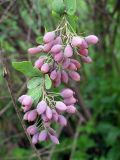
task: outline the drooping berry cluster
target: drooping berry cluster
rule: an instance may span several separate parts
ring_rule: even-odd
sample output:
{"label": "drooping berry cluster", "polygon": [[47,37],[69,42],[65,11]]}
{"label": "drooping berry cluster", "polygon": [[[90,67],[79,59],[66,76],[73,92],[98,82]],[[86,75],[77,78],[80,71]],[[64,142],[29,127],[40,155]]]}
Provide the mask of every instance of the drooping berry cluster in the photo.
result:
{"label": "drooping berry cluster", "polygon": [[[45,53],[37,59],[35,63],[35,67],[39,69],[43,74],[43,75],[48,74],[53,83],[53,87],[58,87],[62,82],[68,84],[69,78],[75,81],[80,81],[80,74],[76,71],[82,67],[79,61],[75,59],[75,55],[79,55],[82,61],[86,63],[92,62],[92,59],[88,55],[88,48],[90,44],[95,44],[98,42],[98,38],[94,35],[90,35],[86,37],[81,37],[77,35],[71,31],[69,23],[68,24],[67,20],[64,26],[59,25],[55,31],[49,32],[46,33],[43,38],[43,44],[33,48],[28,49],[28,53],[34,55],[34,54]],[[61,114],[65,111],[69,113],[75,113],[76,111],[75,105],[76,99],[72,90],[68,88],[64,89],[59,93],[50,92],[46,90],[43,83],[41,88],[42,92],[42,97],[37,106],[34,107],[33,100],[30,96],[26,95],[21,96],[18,100],[22,105],[23,110],[25,113],[23,118],[27,121],[33,123],[27,128],[27,132],[32,136],[32,140],[33,144],[50,139],[53,143],[58,144],[59,142],[55,131],[51,127],[51,122],[56,122],[64,127],[67,123],[67,119]]]}

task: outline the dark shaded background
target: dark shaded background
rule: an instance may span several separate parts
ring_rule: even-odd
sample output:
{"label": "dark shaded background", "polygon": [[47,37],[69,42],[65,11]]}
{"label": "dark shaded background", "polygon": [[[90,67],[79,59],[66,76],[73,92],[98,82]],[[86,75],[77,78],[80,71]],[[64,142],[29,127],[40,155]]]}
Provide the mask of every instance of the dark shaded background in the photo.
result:
{"label": "dark shaded background", "polygon": [[[73,116],[69,118],[70,125],[63,129],[60,138],[60,145],[55,147],[50,143],[41,143],[38,147],[42,156],[43,160],[111,160],[120,160],[120,74],[120,7],[120,0],[77,0],[77,9],[78,23],[77,32],[85,35],[92,34],[96,34],[100,40],[99,44],[90,48],[90,54],[93,59],[93,64],[83,64],[81,71],[82,79],[80,83],[77,83],[77,90],[79,98],[78,110],[85,116],[86,122],[81,124],[81,122],[77,116]],[[34,63],[34,57],[29,57],[27,53],[27,49],[32,46],[38,44],[39,40],[39,36],[43,35],[46,27],[48,31],[56,28],[58,22],[57,18],[52,16],[51,11],[51,4],[52,0],[0,0],[0,40],[2,44],[4,53],[6,57],[7,65],[9,69],[12,80],[12,88],[15,95],[17,97],[26,91],[26,78],[21,74],[15,71],[11,66],[11,61],[19,61],[32,59]],[[3,69],[0,63],[0,160],[30,160],[28,159],[35,160],[37,159],[34,153],[31,149],[30,145],[24,133],[13,107],[3,75]]]}

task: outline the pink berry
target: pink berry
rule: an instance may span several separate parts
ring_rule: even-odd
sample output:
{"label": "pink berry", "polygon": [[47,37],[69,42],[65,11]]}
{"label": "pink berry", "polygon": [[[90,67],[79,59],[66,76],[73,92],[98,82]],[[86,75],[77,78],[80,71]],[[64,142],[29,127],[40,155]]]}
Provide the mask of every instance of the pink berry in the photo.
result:
{"label": "pink berry", "polygon": [[71,43],[73,47],[78,47],[82,44],[83,40],[83,38],[77,36],[72,38],[72,42]]}
{"label": "pink berry", "polygon": [[34,145],[38,143],[39,133],[35,133],[37,134],[33,135],[32,140],[32,144],[34,144]]}
{"label": "pink berry", "polygon": [[56,123],[58,120],[58,114],[53,108],[52,113],[52,118]]}
{"label": "pink berry", "polygon": [[85,37],[86,42],[89,44],[96,44],[98,41],[99,40],[97,36],[93,35],[88,35],[90,36]]}
{"label": "pink berry", "polygon": [[49,106],[47,106],[46,113],[46,117],[50,120],[52,117],[52,111]]}
{"label": "pink berry", "polygon": [[74,63],[70,63],[68,67],[69,70],[77,70],[77,68]]}
{"label": "pink berry", "polygon": [[54,81],[54,86],[57,87],[61,84],[61,71],[57,71],[57,76]]}
{"label": "pink berry", "polygon": [[63,52],[62,51],[58,53],[54,56],[54,59],[57,63],[58,62],[62,61],[63,57]]}
{"label": "pink berry", "polygon": [[73,55],[73,51],[72,47],[68,44],[65,48],[64,51],[64,55],[67,57],[71,57]]}
{"label": "pink berry", "polygon": [[64,98],[64,102],[66,105],[70,105],[76,103],[76,100],[73,96],[65,99]]}
{"label": "pink berry", "polygon": [[59,142],[58,138],[54,135],[49,134],[49,136],[51,140],[54,144],[59,144]]}
{"label": "pink berry", "polygon": [[82,41],[82,44],[80,45],[80,49],[87,49],[88,48],[88,44],[85,40],[84,38]]}
{"label": "pink berry", "polygon": [[88,56],[88,49],[81,49],[83,50],[79,50],[79,54],[86,56]]}
{"label": "pink berry", "polygon": [[65,110],[69,113],[74,114],[76,112],[76,108],[72,105],[68,106],[67,105],[67,110]]}
{"label": "pink berry", "polygon": [[46,116],[46,113],[43,113],[41,116],[43,121],[46,122],[50,121],[49,120]]}
{"label": "pink berry", "polygon": [[67,69],[70,63],[70,59],[69,58],[65,58],[63,61],[63,65],[62,63],[64,69]]}
{"label": "pink berry", "polygon": [[18,100],[21,104],[23,100],[26,96],[27,98],[27,95],[23,95],[19,97]]}
{"label": "pink berry", "polygon": [[63,69],[61,73],[61,78],[62,82],[66,83],[67,85],[68,81],[68,75]]}
{"label": "pink berry", "polygon": [[84,57],[81,57],[83,62],[87,63],[91,63],[92,61],[91,57],[87,56],[88,57],[82,56]]}
{"label": "pink berry", "polygon": [[71,89],[67,88],[61,91],[61,95],[63,98],[67,98],[73,96],[73,91]]}
{"label": "pink berry", "polygon": [[23,120],[28,120],[28,114],[31,112],[29,111],[25,113],[23,117]]}
{"label": "pink berry", "polygon": [[38,130],[36,126],[34,125],[32,125],[27,128],[27,133],[31,135],[32,135],[36,134]]}
{"label": "pink berry", "polygon": [[47,103],[43,100],[39,102],[37,106],[37,112],[40,116],[42,114],[46,111],[47,105]]}
{"label": "pink berry", "polygon": [[79,69],[80,67],[81,69],[81,64],[79,63],[80,62],[74,59],[71,59],[71,62],[75,64],[73,65],[77,66],[75,67]]}
{"label": "pink berry", "polygon": [[45,44],[43,50],[45,52],[49,52],[51,49],[54,43],[53,41],[50,42]]}
{"label": "pink berry", "polygon": [[70,78],[76,81],[80,81],[80,76],[77,72],[73,71],[70,71],[69,74]]}
{"label": "pink berry", "polygon": [[39,69],[40,69],[43,64],[45,60],[45,58],[43,57],[39,58],[35,63],[35,67]]}
{"label": "pink berry", "polygon": [[30,96],[26,95],[23,99],[22,101],[22,105],[27,106],[32,106],[32,98]]}
{"label": "pink berry", "polygon": [[49,70],[49,65],[50,64],[46,63],[42,65],[41,70],[43,73],[47,73]]}
{"label": "pink berry", "polygon": [[58,111],[65,111],[67,109],[66,105],[62,102],[61,101],[57,101],[55,106]]}
{"label": "pink berry", "polygon": [[43,51],[43,46],[41,44],[40,46],[31,48],[28,49],[28,53],[31,54],[37,54]]}
{"label": "pink berry", "polygon": [[60,36],[59,36],[57,37],[56,37],[55,41],[54,39],[54,44],[62,44],[62,40]]}
{"label": "pink berry", "polygon": [[67,120],[63,115],[59,115],[58,122],[61,126],[66,126],[67,124]]}
{"label": "pink berry", "polygon": [[39,141],[45,141],[47,137],[47,131],[46,130],[42,130],[39,135],[39,139],[38,137]]}
{"label": "pink berry", "polygon": [[55,32],[48,32],[44,35],[43,39],[45,43],[49,43],[50,41],[54,40],[55,36]]}
{"label": "pink berry", "polygon": [[55,45],[51,48],[51,52],[55,54],[61,51],[62,47],[62,45],[58,44]]}
{"label": "pink berry", "polygon": [[32,121],[31,122],[36,120],[37,116],[37,112],[35,108],[34,110],[29,111],[28,117],[28,121]]}
{"label": "pink berry", "polygon": [[50,74],[50,78],[53,80],[55,80],[57,76],[57,74],[56,70],[53,70]]}

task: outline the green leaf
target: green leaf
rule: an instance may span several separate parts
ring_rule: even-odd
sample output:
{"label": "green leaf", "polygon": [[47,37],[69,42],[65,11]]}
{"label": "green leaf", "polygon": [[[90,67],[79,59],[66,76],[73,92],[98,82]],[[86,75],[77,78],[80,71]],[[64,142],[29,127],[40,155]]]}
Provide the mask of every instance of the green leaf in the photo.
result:
{"label": "green leaf", "polygon": [[72,32],[76,32],[76,29],[78,26],[77,27],[78,23],[78,17],[73,15],[68,15],[67,17],[69,24],[70,22],[71,27],[72,28],[70,28]]}
{"label": "green leaf", "polygon": [[52,7],[53,11],[57,12],[56,13],[60,14],[64,13],[65,6],[63,0],[53,0]]}
{"label": "green leaf", "polygon": [[32,97],[34,104],[37,104],[39,101],[42,95],[41,87],[37,86],[36,88],[28,90],[28,95],[30,95]]}
{"label": "green leaf", "polygon": [[70,15],[74,15],[74,14],[76,11],[76,0],[67,0],[63,1],[65,2],[67,13]]}
{"label": "green leaf", "polygon": [[32,78],[32,79],[28,81],[27,85],[28,89],[32,89],[36,87],[41,84],[41,78],[39,77],[36,77]]}
{"label": "green leaf", "polygon": [[43,38],[44,37],[40,36],[36,38],[36,42],[39,44],[42,44],[43,42]]}
{"label": "green leaf", "polygon": [[12,66],[17,70],[21,72],[27,76],[32,77],[37,76],[41,76],[41,73],[37,68],[33,67],[31,62],[29,61],[24,61],[20,62],[12,62]]}
{"label": "green leaf", "polygon": [[45,77],[45,85],[46,89],[50,89],[52,85],[52,83],[51,79],[50,79],[48,74],[46,74]]}

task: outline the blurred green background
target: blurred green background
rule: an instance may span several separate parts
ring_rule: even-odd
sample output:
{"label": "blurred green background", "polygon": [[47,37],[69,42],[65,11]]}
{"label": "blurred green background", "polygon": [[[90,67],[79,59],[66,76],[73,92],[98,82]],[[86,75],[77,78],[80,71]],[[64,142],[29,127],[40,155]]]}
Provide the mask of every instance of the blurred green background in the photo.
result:
{"label": "blurred green background", "polygon": [[[74,115],[69,118],[69,128],[64,128],[60,136],[60,145],[54,147],[51,143],[41,143],[38,147],[42,156],[43,160],[111,160],[120,160],[120,74],[120,0],[77,0],[77,7],[76,16],[78,17],[77,24],[77,33],[80,33],[84,35],[95,34],[99,37],[100,41],[98,45],[90,47],[90,55],[93,59],[93,64],[83,64],[81,71],[82,81],[76,85],[80,91],[83,102],[85,107],[91,111],[91,118],[81,125],[80,124],[78,118]],[[19,61],[32,59],[33,63],[35,57],[28,56],[27,49],[32,46],[39,44],[40,38],[45,33],[45,28],[49,31],[53,30],[57,25],[59,18],[53,13],[52,15],[52,0],[0,0],[0,41],[3,47],[3,52],[5,53],[7,62],[12,78],[13,91],[17,97],[26,91],[26,79],[22,74],[17,72],[12,68],[11,63],[13,61]],[[9,160],[7,159],[16,160],[37,160],[24,133],[13,107],[3,75],[3,69],[0,62],[0,160]],[[78,106],[78,110],[82,112],[81,106]]]}

